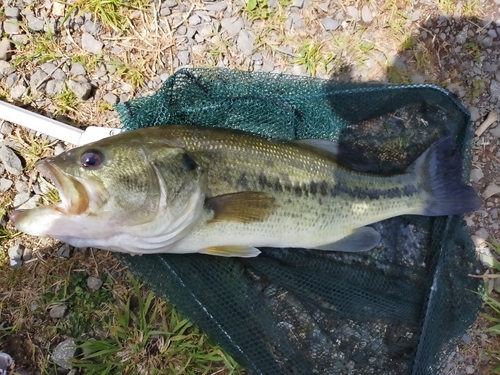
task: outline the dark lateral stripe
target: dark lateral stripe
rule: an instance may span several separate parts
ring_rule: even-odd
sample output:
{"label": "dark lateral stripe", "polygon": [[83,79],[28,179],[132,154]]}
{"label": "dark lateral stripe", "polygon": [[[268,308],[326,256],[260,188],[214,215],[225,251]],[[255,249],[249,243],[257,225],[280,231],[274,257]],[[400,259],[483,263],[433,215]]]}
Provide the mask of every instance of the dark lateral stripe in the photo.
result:
{"label": "dark lateral stripe", "polygon": [[[347,195],[355,199],[369,199],[374,200],[383,199],[400,198],[415,195],[418,191],[417,187],[412,185],[407,185],[401,188],[397,187],[389,189],[365,189],[357,187],[351,188],[343,183],[339,183],[333,186],[324,181],[313,181],[299,185],[282,184],[278,178],[270,180],[264,174],[260,174],[258,178],[258,184],[260,189],[269,189],[280,192],[291,192],[297,197],[320,196],[325,197],[329,196],[334,197],[341,195]],[[241,181],[243,176],[239,176]]]}
{"label": "dark lateral stripe", "polygon": [[412,185],[406,185],[402,188],[396,187],[389,189],[373,189],[351,188],[342,183],[340,183],[335,186],[330,188],[329,192],[332,197],[336,196],[340,194],[346,194],[351,197],[355,199],[369,199],[373,200],[384,199],[400,198],[415,195],[418,191],[417,187]]}

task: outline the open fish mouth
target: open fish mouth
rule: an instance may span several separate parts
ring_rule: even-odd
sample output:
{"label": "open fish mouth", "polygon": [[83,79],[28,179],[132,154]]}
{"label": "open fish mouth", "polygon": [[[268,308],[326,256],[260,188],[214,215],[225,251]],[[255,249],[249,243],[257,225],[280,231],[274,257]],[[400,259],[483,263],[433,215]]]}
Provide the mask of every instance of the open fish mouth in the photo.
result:
{"label": "open fish mouth", "polygon": [[53,165],[51,164],[49,160],[43,160],[35,164],[40,173],[46,178],[50,179],[54,184],[62,201],[49,206],[55,210],[67,215],[79,215],[86,212],[89,207],[89,195],[86,188],[81,182],[70,176],[69,176]]}

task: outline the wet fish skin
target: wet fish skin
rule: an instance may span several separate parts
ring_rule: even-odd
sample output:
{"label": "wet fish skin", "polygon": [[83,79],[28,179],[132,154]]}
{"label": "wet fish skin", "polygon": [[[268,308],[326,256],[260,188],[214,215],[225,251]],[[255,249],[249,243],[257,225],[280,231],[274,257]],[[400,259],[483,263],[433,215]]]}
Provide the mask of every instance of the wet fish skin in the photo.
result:
{"label": "wet fish skin", "polygon": [[[347,169],[335,153],[334,145],[329,149],[328,142],[287,142],[273,141],[238,131],[180,126],[169,126],[157,128],[146,128],[114,136],[45,161],[67,177],[67,186],[75,179],[83,186],[91,209],[78,214],[75,222],[84,225],[91,215],[98,218],[103,210],[99,202],[106,201],[105,211],[113,214],[102,216],[99,240],[88,231],[89,238],[80,238],[73,228],[57,226],[60,233],[53,233],[57,225],[51,225],[52,232],[39,229],[26,212],[16,214],[14,220],[19,229],[34,234],[59,238],[77,246],[94,246],[116,251],[135,253],[169,252],[176,253],[198,252],[223,256],[257,256],[257,247],[293,247],[348,251],[365,251],[379,244],[380,235],[367,225],[391,217],[405,214],[434,215],[460,214],[478,209],[480,201],[474,190],[461,181],[461,158],[454,150],[450,136],[443,138],[430,147],[405,173],[393,176],[379,176]],[[81,167],[79,158],[88,151],[103,155],[103,166],[91,169]],[[52,219],[50,209],[42,209]],[[75,201],[65,209],[71,211]]]}

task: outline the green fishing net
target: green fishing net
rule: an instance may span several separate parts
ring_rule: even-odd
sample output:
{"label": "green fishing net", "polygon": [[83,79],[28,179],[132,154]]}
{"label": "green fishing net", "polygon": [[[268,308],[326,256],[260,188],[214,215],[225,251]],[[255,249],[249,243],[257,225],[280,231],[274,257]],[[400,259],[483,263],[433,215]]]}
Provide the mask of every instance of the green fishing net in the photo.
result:
{"label": "green fishing net", "polygon": [[[473,292],[480,290],[480,281],[467,276],[479,272],[474,247],[461,217],[436,217],[400,216],[373,225],[383,235],[380,245],[371,251],[360,253],[329,252],[293,249],[263,249],[259,257],[250,259],[224,258],[198,254],[178,255],[119,256],[141,280],[176,307],[223,347],[252,374],[362,374],[413,375],[436,374],[467,328],[475,319],[482,300]],[[150,126],[178,124],[239,129],[278,139],[326,138],[359,152],[372,162],[371,172],[386,174],[401,172],[438,138],[451,133],[464,157],[464,181],[469,176],[471,131],[468,111],[448,92],[432,85],[403,86],[349,83],[277,74],[241,72],[222,69],[183,69],[171,76],[156,94],[117,105],[125,131]]]}

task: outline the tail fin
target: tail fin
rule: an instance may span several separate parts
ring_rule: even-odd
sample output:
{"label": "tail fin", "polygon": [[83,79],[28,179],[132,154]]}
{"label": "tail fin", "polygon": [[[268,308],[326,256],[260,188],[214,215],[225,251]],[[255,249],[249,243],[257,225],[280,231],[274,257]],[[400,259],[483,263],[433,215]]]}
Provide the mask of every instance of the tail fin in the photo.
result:
{"label": "tail fin", "polygon": [[451,136],[445,136],[437,141],[432,145],[409,167],[408,172],[413,173],[421,185],[424,191],[425,207],[422,214],[428,216],[437,216],[458,215],[477,210],[481,205],[481,200],[473,187],[465,184],[462,180],[462,161],[460,153],[456,150]]}

